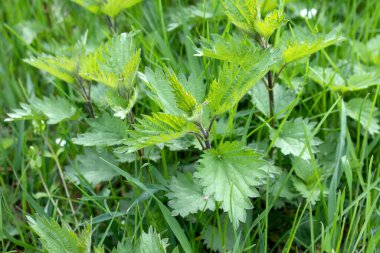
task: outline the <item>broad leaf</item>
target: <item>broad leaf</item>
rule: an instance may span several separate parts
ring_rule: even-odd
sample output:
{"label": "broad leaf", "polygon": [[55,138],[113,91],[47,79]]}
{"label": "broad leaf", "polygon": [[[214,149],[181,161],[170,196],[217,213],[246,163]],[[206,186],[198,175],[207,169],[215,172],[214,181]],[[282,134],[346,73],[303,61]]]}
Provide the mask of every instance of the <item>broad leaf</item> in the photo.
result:
{"label": "broad leaf", "polygon": [[380,114],[380,113],[377,107],[374,107],[372,112],[372,101],[368,99],[356,98],[350,100],[347,104],[347,115],[353,119],[361,124],[364,129],[368,129],[368,132],[372,135],[376,134],[380,132],[379,120],[378,118]]}
{"label": "broad leaf", "polygon": [[66,82],[71,83],[75,83],[75,75],[76,65],[74,59],[62,56],[56,56],[56,57],[48,55],[43,55],[36,58],[23,59],[25,60],[23,61],[41,70],[45,71],[54,76]]}
{"label": "broad leaf", "polygon": [[116,145],[121,144],[126,137],[128,128],[125,122],[121,120],[114,117],[110,117],[108,114],[104,114],[96,119],[89,119],[90,128],[86,133],[80,134],[75,138],[72,139],[73,142],[78,145],[89,146],[112,146]]}
{"label": "broad leaf", "polygon": [[215,208],[215,203],[214,199],[210,196],[204,195],[201,186],[196,182],[192,179],[191,175],[180,174],[176,177],[173,177],[169,186],[170,191],[167,195],[170,200],[168,203],[169,206],[174,209],[172,213],[174,216],[179,215],[184,217],[190,214],[209,209],[213,211]]}
{"label": "broad leaf", "polygon": [[31,216],[27,216],[28,222],[30,226],[33,230],[40,238],[43,247],[47,252],[64,253],[70,252],[75,253],[91,253],[91,226],[89,225],[85,227],[85,228],[79,236],[76,235],[66,222],[62,221],[62,228],[58,223],[52,219],[46,219],[48,218],[37,216],[34,220]]}
{"label": "broad leaf", "polygon": [[260,195],[258,191],[255,187],[265,184],[268,178],[273,177],[278,171],[269,163],[261,158],[257,153],[237,142],[226,142],[221,144],[215,149],[208,150],[203,154],[194,176],[200,180],[200,184],[204,187],[204,195],[209,196],[213,196],[215,200],[221,202],[221,206],[226,213],[227,211],[234,228],[238,228],[239,221],[244,222],[246,219],[246,209],[254,208],[249,199]]}
{"label": "broad leaf", "polygon": [[241,99],[273,66],[279,62],[280,56],[279,51],[268,50],[262,51],[264,50],[257,49],[249,64],[245,65],[239,65],[232,63],[225,62],[218,80],[213,81],[211,85],[207,100],[208,100],[210,108],[213,114],[219,115],[229,110],[238,103]]}
{"label": "broad leaf", "polygon": [[[276,137],[274,144],[274,146],[280,148],[282,153],[286,155],[291,154],[297,157],[307,160],[311,158],[310,154],[306,145],[308,139],[308,141],[312,152],[315,153],[318,151],[316,147],[322,143],[318,138],[312,136],[313,130],[316,123],[310,122],[306,119],[298,118],[293,121],[288,121],[284,124],[280,130],[270,129],[270,137],[272,140]],[[281,131],[278,134],[277,131]]]}
{"label": "broad leaf", "polygon": [[135,130],[129,132],[129,138],[124,142],[128,147],[129,152],[135,151],[142,148],[153,145],[163,143],[179,138],[192,131],[194,132],[197,131],[196,126],[185,119],[181,117],[163,113],[155,113],[151,116],[143,115],[143,119],[137,119],[137,123],[133,126]]}
{"label": "broad leaf", "polygon": [[81,59],[79,75],[83,78],[99,82],[116,89],[117,88],[123,87],[128,90],[132,88],[134,83],[140,61],[140,50],[136,50],[133,40],[133,34],[122,33],[122,34],[114,36],[111,40],[98,48],[92,53]]}

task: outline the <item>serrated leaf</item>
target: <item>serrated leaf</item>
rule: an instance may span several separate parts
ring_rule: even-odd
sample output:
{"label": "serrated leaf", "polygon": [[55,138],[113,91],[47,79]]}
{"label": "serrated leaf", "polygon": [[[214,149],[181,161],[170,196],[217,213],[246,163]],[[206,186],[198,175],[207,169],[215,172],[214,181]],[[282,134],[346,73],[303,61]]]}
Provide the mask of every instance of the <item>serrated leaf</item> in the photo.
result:
{"label": "serrated leaf", "polygon": [[238,103],[243,96],[276,64],[280,61],[280,51],[264,50],[257,49],[255,54],[253,55],[249,64],[243,66],[227,62],[224,63],[219,79],[212,82],[210,88],[207,100],[209,103],[210,108],[213,114],[219,115],[229,110]]}
{"label": "serrated leaf", "polygon": [[89,146],[112,146],[117,145],[122,143],[123,139],[125,139],[127,135],[128,127],[125,122],[117,118],[109,116],[108,114],[103,114],[98,118],[89,120],[90,127],[86,133],[80,134],[75,138],[72,139],[73,143],[78,145]]}
{"label": "serrated leaf", "polygon": [[290,43],[283,52],[283,59],[285,63],[289,63],[309,56],[327,47],[335,44],[340,42],[344,40],[344,37],[336,34],[338,33],[334,30],[325,36],[314,36],[310,34],[309,36],[305,35],[301,38],[299,38],[295,41],[291,41]]}
{"label": "serrated leaf", "polygon": [[215,204],[214,199],[210,196],[204,195],[201,187],[198,183],[194,181],[191,175],[180,174],[176,177],[173,177],[169,186],[170,191],[167,195],[170,200],[167,204],[173,209],[172,214],[175,216],[179,215],[184,217],[190,214],[196,213],[199,211],[207,210],[207,209],[212,211],[215,210]]}
{"label": "serrated leaf", "polygon": [[206,38],[201,38],[201,47],[196,49],[197,53],[195,56],[203,56],[212,58],[220,60],[225,60],[231,62],[243,63],[245,57],[249,57],[255,49],[255,47],[248,39],[236,36],[229,37],[225,38],[222,36],[215,34],[211,34],[211,40],[207,40]]}
{"label": "serrated leaf", "polygon": [[257,153],[237,142],[226,142],[220,144],[217,148],[208,150],[203,154],[196,171],[193,176],[199,179],[201,184],[204,188],[204,194],[208,196],[213,196],[215,200],[221,202],[221,206],[226,213],[227,211],[234,228],[238,227],[240,221],[245,223],[246,217],[246,210],[253,208],[249,198],[258,197],[260,194],[255,187],[265,184],[268,177],[271,178],[278,172],[271,164],[261,158]]}
{"label": "serrated leaf", "polygon": [[[273,90],[274,98],[274,112],[278,120],[282,118],[287,114],[287,109],[295,99],[295,94],[290,90],[279,84],[276,84]],[[267,116],[269,117],[270,115],[269,101],[269,97],[267,89],[264,82],[258,82],[252,89],[250,93],[252,97],[252,103],[256,105],[259,110]],[[278,113],[283,112],[280,114]]]}
{"label": "serrated leaf", "polygon": [[378,108],[374,107],[373,111],[371,114],[372,108],[372,101],[368,99],[356,98],[350,100],[347,104],[347,115],[353,119],[361,124],[364,129],[368,129],[368,132],[372,135],[376,134],[380,132],[379,120],[378,118],[380,114]]}
{"label": "serrated leaf", "polygon": [[161,239],[161,236],[156,231],[153,227],[149,227],[148,233],[143,232],[140,237],[139,246],[137,251],[135,252],[142,253],[167,253],[166,249],[169,245],[168,243],[168,239]]}
{"label": "serrated leaf", "polygon": [[155,113],[151,115],[153,116],[143,115],[143,119],[136,119],[137,123],[133,126],[135,130],[129,132],[129,138],[123,143],[128,146],[128,151],[132,152],[145,147],[166,142],[172,140],[179,138],[192,131],[197,131],[196,126],[185,119],[181,117],[163,113]]}
{"label": "serrated leaf", "polygon": [[85,228],[79,236],[76,235],[66,222],[62,221],[62,228],[58,223],[52,219],[46,219],[48,218],[37,216],[34,220],[31,216],[27,216],[28,222],[30,226],[33,230],[40,238],[42,245],[45,250],[49,252],[62,253],[69,253],[67,252],[78,253],[91,252],[91,226],[89,225],[85,227]]}
{"label": "serrated leaf", "polygon": [[140,78],[143,80],[150,90],[151,91],[147,94],[164,112],[179,116],[187,115],[189,118],[195,113],[199,103],[203,102],[203,100],[205,93],[205,85],[193,75],[190,75],[188,79],[186,79],[185,75],[181,73],[175,75],[173,71],[168,69],[164,71],[160,68],[156,68],[154,72],[147,67],[144,74],[140,73]]}
{"label": "serrated leaf", "polygon": [[137,101],[139,92],[137,88],[133,88],[130,93],[131,95],[129,99],[125,98],[125,96],[121,96],[119,93],[114,90],[109,90],[106,95],[106,101],[109,106],[110,106],[114,113],[114,116],[124,120],[132,110]]}
{"label": "serrated leaf", "polygon": [[96,13],[102,13],[110,17],[114,17],[116,16],[122,11],[133,6],[138,3],[142,1],[143,0],[104,0],[106,1],[100,0],[71,0],[74,2],[80,5],[85,8],[91,12]]}
{"label": "serrated leaf", "polygon": [[365,63],[369,64],[371,63],[376,64],[380,64],[380,35],[377,35],[369,40],[365,43],[364,43],[357,41],[353,42],[353,48],[359,56],[361,60]]}
{"label": "serrated leaf", "polygon": [[283,11],[277,10],[273,10],[273,11],[269,13],[265,16],[264,20],[259,19],[254,21],[254,28],[256,32],[266,39],[268,39],[273,33],[276,30],[281,26],[286,23],[286,20]]}
{"label": "serrated leaf", "polygon": [[[314,185],[310,186],[306,185],[303,181],[295,177],[292,177],[291,180],[295,189],[296,189],[298,193],[300,193],[303,198],[308,199],[312,205],[315,205],[317,201],[319,201],[321,194],[320,188],[319,188]],[[325,195],[328,192],[324,192]]]}
{"label": "serrated leaf", "polygon": [[82,78],[102,83],[115,89],[122,87],[128,90],[132,88],[134,83],[140,61],[140,49],[136,50],[133,40],[133,33],[123,33],[119,35],[115,35],[113,38],[103,45],[97,48],[94,52],[89,54],[81,60],[79,74]]}
{"label": "serrated leaf", "polygon": [[224,0],[223,3],[225,10],[226,14],[233,24],[244,31],[248,33],[253,33],[254,29],[253,22],[257,19],[260,14],[259,4],[257,0]]}
{"label": "serrated leaf", "polygon": [[33,57],[28,59],[24,59],[24,63],[25,62],[41,70],[45,71],[54,76],[66,82],[71,83],[75,83],[75,70],[76,68],[74,59],[63,56],[56,56],[56,57],[48,55],[43,55],[36,58]]}
{"label": "serrated leaf", "polygon": [[13,109],[12,112],[7,114],[8,117],[4,119],[7,123],[8,122],[16,120],[29,120],[34,118],[35,117],[35,113],[31,110],[33,110],[31,105],[29,104],[24,103],[20,103],[20,109]]}
{"label": "serrated leaf", "polygon": [[80,181],[77,176],[78,173],[86,179],[91,185],[95,186],[101,182],[105,182],[109,181],[118,175],[112,168],[103,162],[103,158],[113,164],[118,165],[114,157],[110,154],[104,151],[100,153],[96,151],[91,149],[87,149],[83,155],[78,155],[76,158],[76,163],[71,166],[66,168],[66,175],[79,184]]}
{"label": "serrated leaf", "polygon": [[[312,136],[313,130],[316,123],[312,122],[308,122],[307,118],[304,120],[301,118],[297,118],[293,121],[287,121],[282,127],[276,139],[275,138],[274,146],[280,148],[282,153],[286,155],[291,154],[295,156],[306,160],[311,159],[309,152],[306,146],[306,141],[308,137],[308,139],[312,152],[315,153],[318,151],[316,147],[322,143],[318,138]],[[273,140],[276,135],[277,135],[276,130],[270,128],[270,138]]]}

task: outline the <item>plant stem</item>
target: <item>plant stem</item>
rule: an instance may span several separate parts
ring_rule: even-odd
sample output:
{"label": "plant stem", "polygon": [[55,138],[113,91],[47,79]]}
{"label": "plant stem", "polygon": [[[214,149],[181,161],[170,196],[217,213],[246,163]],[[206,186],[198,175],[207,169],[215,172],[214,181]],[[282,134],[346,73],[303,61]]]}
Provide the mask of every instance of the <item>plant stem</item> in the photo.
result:
{"label": "plant stem", "polygon": [[267,75],[268,80],[267,91],[268,89],[269,101],[269,105],[270,115],[269,123],[272,129],[273,128],[274,128],[274,92],[273,93],[274,89],[273,74],[272,70],[271,72],[270,70]]}
{"label": "plant stem", "polygon": [[95,118],[95,115],[93,106],[91,100],[91,84],[89,84],[88,93],[87,91],[83,83],[83,82],[82,78],[78,77],[77,76],[77,80],[79,84],[79,87],[80,85],[84,97],[86,101],[87,105],[89,109],[90,114],[92,118]]}

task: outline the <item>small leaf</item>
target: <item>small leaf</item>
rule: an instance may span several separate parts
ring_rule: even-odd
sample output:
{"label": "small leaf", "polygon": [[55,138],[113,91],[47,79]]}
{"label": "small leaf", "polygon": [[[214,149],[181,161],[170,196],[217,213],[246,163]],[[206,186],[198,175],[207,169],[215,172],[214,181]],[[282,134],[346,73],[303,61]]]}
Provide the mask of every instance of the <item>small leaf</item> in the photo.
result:
{"label": "small leaf", "polygon": [[73,106],[66,100],[60,97],[55,97],[49,98],[44,96],[42,100],[37,98],[31,99],[31,105],[37,110],[43,113],[48,119],[47,123],[50,124],[56,124],[62,121],[67,119],[71,119],[75,114],[77,109]]}
{"label": "small leaf", "polygon": [[149,227],[148,233],[143,232],[140,237],[139,246],[137,251],[135,252],[144,253],[167,253],[166,249],[169,245],[168,243],[168,239],[161,239],[161,235],[157,233],[153,227]]}
{"label": "small leaf", "polygon": [[283,11],[275,10],[272,11],[265,16],[264,20],[259,19],[254,21],[254,28],[256,32],[266,39],[268,39],[273,33],[276,30],[282,25],[286,22]]}
{"label": "small leaf", "polygon": [[252,150],[236,142],[227,142],[219,144],[218,148],[208,150],[203,154],[194,176],[200,180],[200,184],[204,187],[204,195],[209,196],[213,196],[215,200],[221,202],[221,206],[226,213],[227,211],[234,228],[238,227],[240,221],[245,223],[246,217],[246,209],[253,208],[249,198],[258,197],[260,194],[255,187],[266,184],[268,176],[270,178],[277,174],[277,169],[268,162],[264,160]]}
{"label": "small leaf", "polygon": [[[279,131],[280,131],[278,136],[275,140],[274,146],[280,148],[282,153],[286,155],[291,154],[295,156],[306,160],[311,159],[309,152],[306,146],[307,137],[312,151],[314,153],[318,152],[317,151],[316,146],[322,143],[318,138],[312,136],[313,130],[316,123],[311,122],[309,123],[307,119],[298,118],[293,121],[287,121]],[[270,129],[270,138],[273,140],[277,133],[275,129]]]}
{"label": "small leaf", "polygon": [[110,17],[114,17],[116,16],[122,11],[133,6],[138,3],[142,1],[143,0],[107,0],[103,1],[95,0],[71,0],[74,2],[80,5],[85,8],[91,12],[96,13],[102,13]]}
{"label": "small leaf", "polygon": [[353,119],[361,124],[364,129],[368,129],[368,132],[372,135],[376,134],[380,132],[379,120],[378,118],[380,114],[378,108],[374,107],[373,111],[371,114],[372,108],[372,103],[369,99],[355,98],[350,100],[347,104],[347,115]]}
{"label": "small leaf", "polygon": [[214,199],[210,196],[204,195],[201,186],[196,182],[192,179],[191,175],[180,174],[176,177],[173,177],[169,186],[170,191],[167,195],[170,200],[168,203],[169,206],[174,209],[172,213],[174,216],[179,215],[184,217],[190,214],[196,213],[199,211],[207,210],[208,209],[212,211],[215,210],[215,203]]}

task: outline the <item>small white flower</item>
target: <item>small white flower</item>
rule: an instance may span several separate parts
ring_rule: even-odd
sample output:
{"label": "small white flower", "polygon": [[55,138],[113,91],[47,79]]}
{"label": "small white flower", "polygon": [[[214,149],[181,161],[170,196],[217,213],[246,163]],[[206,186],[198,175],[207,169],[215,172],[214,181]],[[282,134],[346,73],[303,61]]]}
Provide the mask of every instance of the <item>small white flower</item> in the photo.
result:
{"label": "small white flower", "polygon": [[55,139],[55,143],[61,145],[59,146],[64,147],[66,145],[66,141],[62,139],[59,137]]}
{"label": "small white flower", "polygon": [[313,8],[310,10],[309,10],[305,8],[300,11],[300,16],[306,19],[310,19],[314,17],[317,13],[317,10],[314,8]]}

